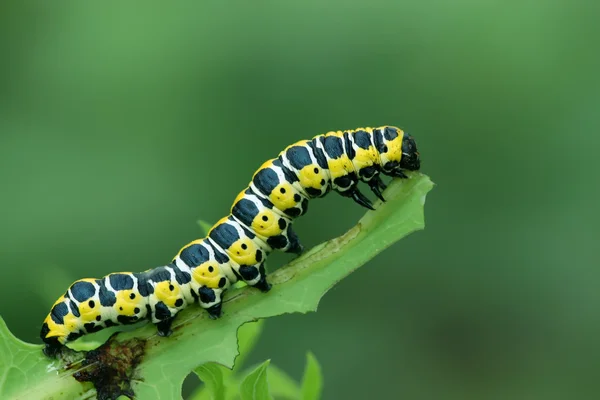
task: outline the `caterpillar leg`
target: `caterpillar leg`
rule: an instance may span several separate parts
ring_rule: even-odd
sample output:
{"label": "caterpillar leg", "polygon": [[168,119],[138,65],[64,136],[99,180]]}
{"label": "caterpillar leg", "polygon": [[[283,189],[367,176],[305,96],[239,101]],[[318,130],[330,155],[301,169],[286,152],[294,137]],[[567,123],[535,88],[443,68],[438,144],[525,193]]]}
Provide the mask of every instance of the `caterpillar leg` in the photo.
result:
{"label": "caterpillar leg", "polygon": [[398,178],[405,179],[409,177],[402,171],[400,170],[395,170],[394,172],[389,175],[395,178]]}
{"label": "caterpillar leg", "polygon": [[264,241],[273,249],[279,250],[287,253],[299,255],[303,253],[304,247],[301,243],[296,233],[292,229],[290,225],[280,234],[269,237]]}
{"label": "caterpillar leg", "polygon": [[288,253],[295,254],[301,254],[304,250],[304,248],[300,242],[296,234],[288,228],[287,232],[274,236],[268,237],[266,240],[267,245],[274,249]]}
{"label": "caterpillar leg", "polygon": [[266,276],[265,274],[261,274],[261,276],[258,282],[254,285],[252,286],[260,290],[264,293],[269,292],[272,287],[272,285],[266,280]]}
{"label": "caterpillar leg", "polygon": [[253,285],[256,288],[260,290],[264,293],[269,292],[272,287],[272,285],[267,281],[266,276],[266,272],[265,265],[264,263],[260,265],[259,270],[260,277],[257,283]]}
{"label": "caterpillar leg", "polygon": [[383,182],[379,176],[375,176],[372,178],[367,182],[369,186],[372,191],[380,200],[384,202],[386,201],[382,194],[381,190],[385,190],[388,186]]}
{"label": "caterpillar leg", "polygon": [[286,253],[290,253],[298,255],[302,254],[304,251],[304,246],[301,244],[299,239],[297,235],[292,229],[290,226],[288,229],[288,237],[289,245],[287,249],[285,251]]}
{"label": "caterpillar leg", "polygon": [[248,285],[258,289],[265,293],[271,289],[272,285],[267,281],[266,276],[266,272],[265,267],[263,262],[260,267],[254,266],[241,266],[238,271],[238,272],[241,277]]}
{"label": "caterpillar leg", "polygon": [[202,308],[206,309],[211,319],[218,319],[222,314],[222,295],[225,291],[221,289],[215,289],[205,286],[204,286],[199,289],[199,303]]}
{"label": "caterpillar leg", "polygon": [[171,317],[169,317],[158,322],[156,325],[158,333],[159,336],[166,337],[170,336],[172,333],[171,326],[175,318],[175,316]]}
{"label": "caterpillar leg", "polygon": [[349,189],[339,193],[343,196],[352,198],[355,202],[362,206],[371,210],[375,210],[370,200],[363,194],[359,190],[355,184]]}
{"label": "caterpillar leg", "polygon": [[214,320],[214,319],[218,319],[222,314],[222,302],[219,302],[210,307],[206,308],[206,310],[208,313],[210,318]]}

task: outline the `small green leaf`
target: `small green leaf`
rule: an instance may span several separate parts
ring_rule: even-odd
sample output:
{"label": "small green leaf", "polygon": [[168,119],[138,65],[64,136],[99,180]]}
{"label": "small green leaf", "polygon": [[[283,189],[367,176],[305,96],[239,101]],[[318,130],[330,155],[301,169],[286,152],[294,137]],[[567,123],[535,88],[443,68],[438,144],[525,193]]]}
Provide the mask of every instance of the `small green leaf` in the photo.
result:
{"label": "small green leaf", "polygon": [[269,387],[272,395],[278,399],[293,400],[301,398],[301,391],[300,387],[296,381],[292,379],[289,375],[274,365],[270,365],[268,369],[268,375]]}
{"label": "small green leaf", "polygon": [[122,341],[134,337],[148,339],[146,355],[137,372],[142,379],[134,381],[134,391],[138,397],[149,400],[180,398],[182,380],[196,367],[207,362],[215,362],[231,368],[238,353],[236,333],[239,326],[245,322],[286,313],[315,311],[322,296],[339,281],[395,242],[410,233],[424,227],[424,204],[426,195],[434,185],[427,176],[419,173],[411,173],[409,179],[393,180],[384,193],[386,203],[376,202],[376,210],[366,212],[357,225],[340,237],[328,241],[309,250],[286,266],[269,275],[273,287],[267,295],[251,287],[229,290],[225,297],[223,315],[218,321],[210,320],[201,307],[189,307],[179,313],[174,324],[172,336],[166,338],[157,336],[155,327],[150,324],[136,331],[119,334],[115,340]]}
{"label": "small green leaf", "polygon": [[273,399],[269,391],[269,387],[267,379],[267,367],[269,366],[270,360],[266,360],[254,370],[245,377],[240,386],[241,400],[260,400]]}
{"label": "small green leaf", "polygon": [[75,399],[90,398],[96,393],[91,384],[81,384],[70,376],[72,373],[59,372],[60,365],[58,361],[50,361],[42,352],[42,346],[23,342],[16,338],[8,329],[3,319],[0,316],[0,399],[21,400]]}
{"label": "small green leaf", "polygon": [[203,220],[198,220],[197,222],[201,229],[202,235],[206,236],[212,227],[212,225],[207,222]]}
{"label": "small green leaf", "polygon": [[[205,374],[214,375],[219,374],[220,380],[220,385],[224,388],[233,383],[233,379],[230,379],[233,371],[218,364],[214,363],[206,363],[195,369],[195,372],[203,382],[207,385],[201,388],[191,397],[194,400],[211,399],[221,399],[224,397],[211,397],[206,393],[214,393],[213,387],[206,380],[212,378]],[[238,372],[246,357],[250,353],[262,331],[264,320],[258,320],[258,321],[246,323],[239,327],[237,334],[238,338],[238,346],[239,354],[235,360],[235,367]]]}
{"label": "small green leaf", "polygon": [[213,400],[225,400],[225,388],[223,376],[223,371],[224,367],[214,363],[206,363],[196,368],[195,372],[207,387],[203,389],[211,394],[210,398]]}
{"label": "small green leaf", "polygon": [[320,399],[322,390],[322,375],[320,366],[314,355],[310,352],[307,353],[307,361],[302,380],[302,400],[316,400]]}

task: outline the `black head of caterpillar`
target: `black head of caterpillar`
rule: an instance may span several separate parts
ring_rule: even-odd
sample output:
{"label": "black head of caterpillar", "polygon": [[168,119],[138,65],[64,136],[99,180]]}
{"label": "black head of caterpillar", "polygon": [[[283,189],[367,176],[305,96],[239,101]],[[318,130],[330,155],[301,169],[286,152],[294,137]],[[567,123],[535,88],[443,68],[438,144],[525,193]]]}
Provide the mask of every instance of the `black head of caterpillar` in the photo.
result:
{"label": "black head of caterpillar", "polygon": [[169,336],[171,324],[179,311],[188,305],[197,302],[214,318],[221,314],[222,295],[231,284],[239,280],[265,292],[271,287],[266,278],[265,261],[270,252],[277,250],[300,255],[304,248],[292,228],[294,220],[307,212],[309,200],[324,196],[331,191],[335,191],[365,207],[373,209],[371,201],[358,190],[359,181],[366,183],[376,196],[385,201],[382,192],[386,186],[379,176],[406,178],[405,172],[420,169],[420,157],[414,138],[397,127],[384,126],[377,128],[362,128],[346,131],[334,131],[292,144],[285,149],[275,158],[268,160],[255,172],[249,185],[236,198],[229,214],[214,225],[206,238],[196,240],[183,247],[170,265],[139,273],[115,273],[100,279],[85,279],[75,282],[55,304],[43,324],[41,336],[46,345],[45,354],[54,355],[67,343],[82,335],[115,325],[132,323],[148,318],[157,326],[159,335]]}
{"label": "black head of caterpillar", "polygon": [[402,145],[402,156],[401,161],[399,165],[400,169],[404,169],[412,171],[420,170],[420,155],[417,149],[415,141],[413,137],[409,134],[405,134],[403,138]]}

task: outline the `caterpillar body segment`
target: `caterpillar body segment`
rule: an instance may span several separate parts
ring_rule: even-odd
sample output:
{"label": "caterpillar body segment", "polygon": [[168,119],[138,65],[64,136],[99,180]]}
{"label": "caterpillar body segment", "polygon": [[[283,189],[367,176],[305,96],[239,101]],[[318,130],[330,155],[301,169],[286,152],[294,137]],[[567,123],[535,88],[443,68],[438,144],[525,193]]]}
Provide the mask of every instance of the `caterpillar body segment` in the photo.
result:
{"label": "caterpillar body segment", "polygon": [[264,265],[266,258],[272,249],[263,241],[248,229],[237,221],[234,217],[230,215],[221,220],[209,231],[208,236],[218,247],[224,251],[229,258],[231,267],[236,275],[247,283],[252,286],[257,286],[263,289],[259,282],[261,278],[260,270],[264,272]]}
{"label": "caterpillar body segment", "polygon": [[41,338],[46,343],[45,354],[54,356],[63,345],[81,336],[110,326],[133,323],[147,318],[157,325],[159,335],[168,336],[171,332],[171,325],[178,312],[190,304],[197,303],[208,311],[212,319],[221,315],[222,296],[229,286],[240,280],[265,292],[272,288],[266,278],[265,260],[273,250],[297,254],[303,253],[303,247],[292,227],[294,220],[308,211],[309,200],[322,197],[333,191],[352,199],[363,207],[373,209],[372,203],[358,188],[359,181],[365,182],[374,194],[384,202],[382,191],[386,186],[381,179],[381,174],[398,178],[407,178],[403,171],[420,169],[420,160],[414,139],[396,127],[384,126],[379,128],[360,128],[355,130],[330,132],[297,142],[287,147],[276,157],[265,162],[254,174],[248,186],[238,194],[227,216],[218,221],[210,230],[206,238],[196,240],[183,247],[169,265],[138,273],[127,272],[110,274],[100,279],[83,279],[72,284],[68,291],[55,303],[42,325]]}
{"label": "caterpillar body segment", "polygon": [[275,249],[289,253],[300,254],[303,250],[294,231],[293,232],[291,225],[294,219],[277,208],[268,200],[259,196],[249,187],[240,193],[236,199],[231,209],[231,216],[240,223],[249,229],[267,244],[268,248]]}
{"label": "caterpillar body segment", "polygon": [[264,163],[254,175],[248,188],[255,194],[268,200],[276,210],[292,219],[305,214],[308,209],[308,203],[309,197],[299,184],[297,176],[290,170],[284,167],[279,159],[273,159]]}
{"label": "caterpillar body segment", "polygon": [[171,332],[170,328],[176,314],[188,305],[197,302],[214,318],[220,316],[222,294],[230,285],[230,278],[236,276],[227,271],[228,264],[219,263],[216,257],[210,253],[210,245],[198,240],[185,247],[171,264],[139,273],[122,272],[110,274],[100,279],[84,279],[74,282],[64,295],[56,301],[42,326],[41,336],[46,345],[45,353],[51,357],[65,344],[85,334],[95,332],[111,326],[132,324],[148,318],[157,326],[159,335],[168,336]]}

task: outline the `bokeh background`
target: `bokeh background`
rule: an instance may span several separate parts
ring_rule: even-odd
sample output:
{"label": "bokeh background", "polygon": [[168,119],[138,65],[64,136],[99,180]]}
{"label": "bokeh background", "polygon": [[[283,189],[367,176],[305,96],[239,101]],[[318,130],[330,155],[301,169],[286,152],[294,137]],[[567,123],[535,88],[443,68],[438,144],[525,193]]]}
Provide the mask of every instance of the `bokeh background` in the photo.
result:
{"label": "bokeh background", "polygon": [[[598,189],[600,30],[598,4],[579,1],[312,1],[292,2],[103,3],[4,2],[0,12],[0,314],[18,337],[37,343],[40,324],[52,303],[74,279],[122,270],[142,270],[168,262],[182,245],[199,236],[198,218],[213,222],[226,214],[235,195],[247,184],[254,169],[292,142],[331,130],[388,124],[399,125],[416,136],[423,159],[422,168],[437,183],[426,204],[427,227],[393,246],[326,294],[317,313],[270,318],[251,360],[269,359],[299,380],[306,351],[312,350],[323,365],[326,398],[479,399],[592,399],[600,394],[600,263],[595,248],[599,240]],[[307,247],[344,233],[364,212],[349,200],[333,195],[312,204],[310,212],[295,228]],[[276,254],[268,264],[272,270],[290,259]],[[373,291],[367,303],[355,301],[367,291]]]}

